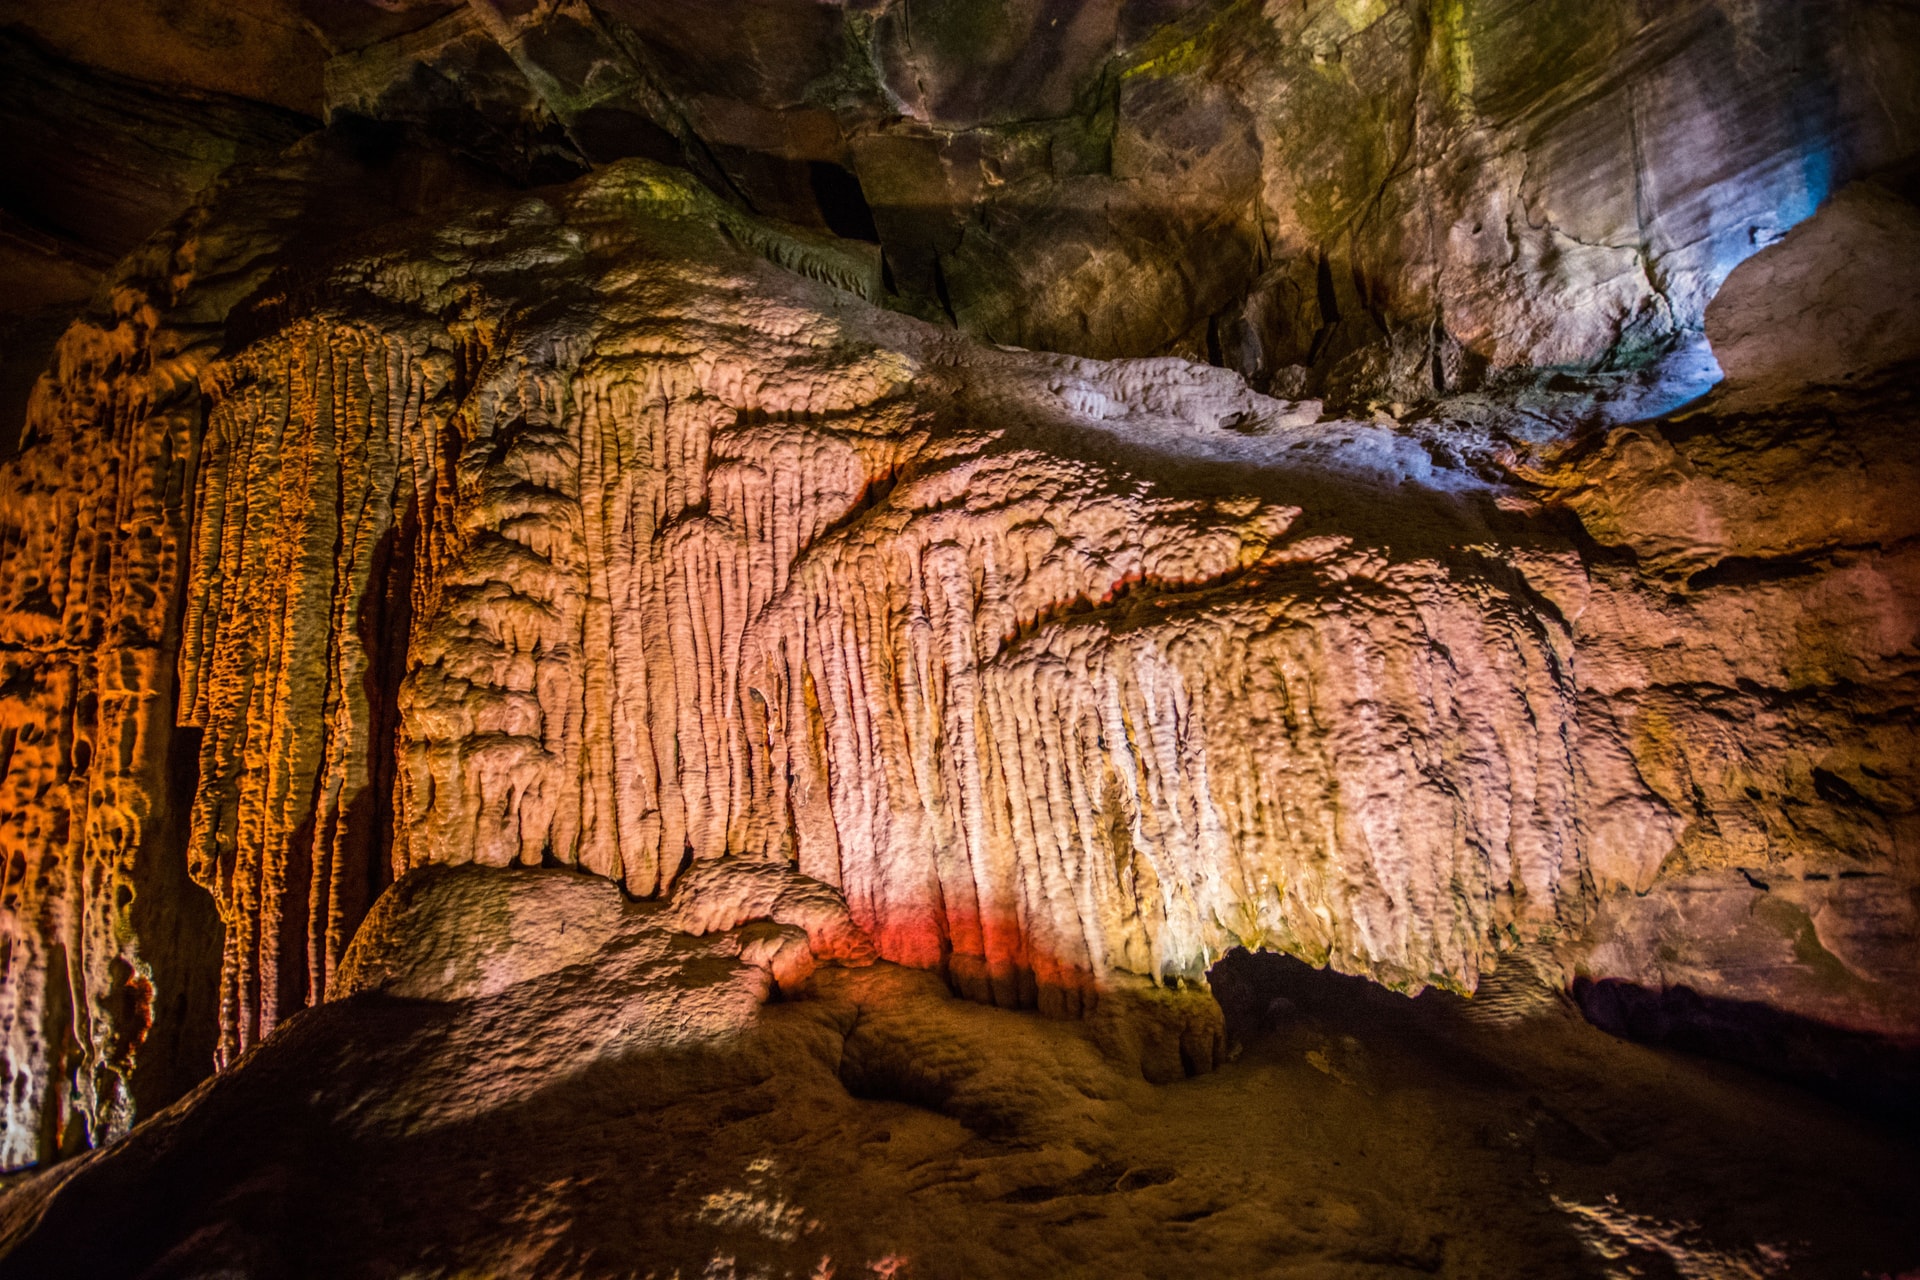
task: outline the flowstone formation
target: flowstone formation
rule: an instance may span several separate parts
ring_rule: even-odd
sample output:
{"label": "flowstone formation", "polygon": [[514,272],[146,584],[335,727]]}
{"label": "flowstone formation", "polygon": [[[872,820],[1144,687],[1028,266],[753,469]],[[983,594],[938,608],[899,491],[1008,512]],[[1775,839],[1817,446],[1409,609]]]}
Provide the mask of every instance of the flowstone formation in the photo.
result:
{"label": "flowstone formation", "polygon": [[[1401,981],[1470,985],[1504,940],[1579,921],[1585,873],[1575,838],[1569,634],[1492,546],[1497,539],[1577,574],[1570,551],[1499,511],[1483,481],[1437,471],[1417,442],[1359,423],[1336,435],[1224,373],[1166,361],[1115,367],[980,348],[729,250],[713,203],[664,171],[627,161],[555,203],[518,201],[437,233],[458,251],[353,260],[306,284],[312,295],[355,297],[352,313],[287,314],[271,335],[212,365],[183,635],[181,720],[203,732],[190,864],[224,906],[226,1051],[250,1044],[285,1011],[324,996],[375,869],[364,820],[391,717],[392,872],[435,861],[579,865],[646,897],[670,886],[683,861],[778,858],[837,888],[888,959],[941,970],[968,996],[1076,1013],[1112,972],[1195,981],[1231,945],[1279,945]],[[1363,514],[1368,496],[1416,483],[1398,506]],[[381,643],[401,674],[375,706]],[[410,614],[404,646],[388,630],[396,607]]]}
{"label": "flowstone formation", "polygon": [[[1909,1125],[1920,1037],[1920,608],[1913,375],[1920,348],[1905,14],[1850,2],[1824,25],[1786,4],[1685,4],[1630,22],[1621,6],[1368,4],[738,5],[734,27],[676,3],[332,6],[291,35],[242,23],[265,67],[327,54],[322,92],[292,76],[261,103],[202,96],[139,129],[153,86],[90,79],[118,46],[48,16],[0,49],[53,95],[100,96],[85,155],[50,186],[42,257],[78,264],[33,323],[75,308],[0,464],[0,1166],[51,1166],[0,1202],[0,1274],[273,1274],[305,1263],[245,1188],[330,1175],[367,1188],[324,1209],[336,1235],[373,1213],[427,1132],[453,1144],[420,1212],[327,1255],[341,1274],[729,1274],[1019,1274],[1022,1256],[1098,1273],[1137,1192],[1164,1250],[1244,1272],[1280,1234],[1302,1266],[1574,1274],[1606,1257],[1706,1276],[1903,1268],[1898,1147],[1802,1100],[1680,1072],[1701,1161],[1729,1164],[1755,1217],[1609,1201],[1632,1102],[1663,1062],[1571,1020],[1736,1057]],[[1240,1169],[1120,1140],[1128,1116],[1196,1106],[1158,1132],[1176,1147],[1231,1128],[1245,1073],[1171,1103],[1143,1085],[1199,1078],[1264,1042],[1356,1098],[1434,1109],[1441,1199],[1476,1176],[1449,1143],[1524,1153],[1553,1230],[1508,1253],[1433,1206],[1210,1221]],[[1504,1027],[1524,1048],[1479,1102],[1414,1097],[1380,1063],[1484,1054]],[[1834,1189],[1792,1210],[1731,1117],[1750,1102],[1838,1156],[1783,1164]],[[647,1177],[668,1227],[595,1226],[554,1187],[602,1200],[632,1173],[622,1142],[674,1149]],[[582,1168],[505,1155],[484,1219],[447,1206],[478,1160],[541,1128],[592,1148]],[[1507,1107],[1584,1055],[1613,1064],[1585,1120]],[[268,96],[147,9],[180,83]],[[1235,1009],[1234,974],[1264,951],[1331,971]],[[1340,973],[1421,997],[1342,1039]],[[686,1134],[706,1127],[747,1182],[695,1193]],[[1404,1174],[1365,1159],[1363,1135],[1288,1183],[1290,1197],[1351,1157],[1375,1194]],[[1058,1251],[1021,1233],[1090,1196],[1085,1238]],[[1015,1244],[940,1251],[985,1201]],[[879,1107],[912,1138],[863,1171],[858,1154]],[[116,1196],[150,1206],[89,1244],[74,1233]],[[72,245],[115,241],[166,219],[110,271]],[[218,1155],[262,1115],[285,1130],[259,1150]],[[898,1209],[899,1231],[854,1223],[862,1194]],[[1687,1162],[1675,1147],[1640,1169],[1649,1195]],[[75,192],[126,189],[93,226]],[[767,1087],[767,1110],[715,1101]]]}

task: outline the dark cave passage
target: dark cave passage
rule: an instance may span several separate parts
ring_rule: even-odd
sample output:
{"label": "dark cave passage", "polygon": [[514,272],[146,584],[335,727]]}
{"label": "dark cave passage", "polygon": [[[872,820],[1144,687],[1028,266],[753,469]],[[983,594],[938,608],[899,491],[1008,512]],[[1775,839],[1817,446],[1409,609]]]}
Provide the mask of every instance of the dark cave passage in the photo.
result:
{"label": "dark cave passage", "polygon": [[1758,1002],[1715,999],[1681,986],[1660,992],[1622,981],[1579,978],[1567,992],[1548,986],[1515,959],[1485,981],[1480,995],[1468,999],[1432,987],[1411,998],[1359,977],[1316,968],[1290,955],[1234,948],[1209,970],[1209,982],[1225,1016],[1229,1039],[1243,1047],[1304,1024],[1333,1033],[1422,1045],[1443,1058],[1449,1044],[1469,1043],[1490,1025],[1505,1025],[1516,1017],[1563,1021],[1575,1017],[1609,1036],[1665,1054],[1717,1064],[1716,1069],[1777,1081],[1844,1108],[1876,1126],[1920,1137],[1920,1055],[1912,1046],[1881,1036],[1826,1025]]}

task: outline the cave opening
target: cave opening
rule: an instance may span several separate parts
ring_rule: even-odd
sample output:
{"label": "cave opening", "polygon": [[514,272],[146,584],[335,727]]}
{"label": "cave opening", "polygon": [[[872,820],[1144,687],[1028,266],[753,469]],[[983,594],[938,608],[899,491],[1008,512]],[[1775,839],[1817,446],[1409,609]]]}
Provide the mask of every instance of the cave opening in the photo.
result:
{"label": "cave opening", "polygon": [[808,161],[808,178],[820,214],[828,229],[838,236],[875,244],[880,243],[880,234],[873,213],[858,177],[845,167],[828,161]]}

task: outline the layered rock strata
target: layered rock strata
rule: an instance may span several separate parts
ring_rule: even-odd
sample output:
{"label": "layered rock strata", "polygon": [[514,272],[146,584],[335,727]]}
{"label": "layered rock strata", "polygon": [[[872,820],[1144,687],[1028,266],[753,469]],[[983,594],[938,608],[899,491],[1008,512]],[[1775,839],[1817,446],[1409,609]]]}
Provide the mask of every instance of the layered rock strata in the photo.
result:
{"label": "layered rock strata", "polygon": [[[1611,386],[1649,356],[1697,346],[1705,305],[1729,269],[1788,230],[1845,181],[1908,161],[1920,114],[1913,14],[1872,1],[1631,4],[1305,0],[970,0],[843,5],[611,0],[516,4],[405,4],[405,35],[343,32],[328,74],[330,114],[404,121],[517,173],[549,178],[625,155],[677,160],[746,208],[878,243],[888,263],[888,304],[991,340],[1102,358],[1174,353],[1238,369],[1261,391],[1412,403],[1469,388],[1498,373],[1548,366]],[[1650,413],[1705,388],[1696,360],[1677,366]]]}

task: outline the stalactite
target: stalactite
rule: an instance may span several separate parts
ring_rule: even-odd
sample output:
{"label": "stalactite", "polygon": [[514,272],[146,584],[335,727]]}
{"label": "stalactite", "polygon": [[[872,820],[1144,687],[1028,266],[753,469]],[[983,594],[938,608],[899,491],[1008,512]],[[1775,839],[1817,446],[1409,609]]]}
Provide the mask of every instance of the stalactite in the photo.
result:
{"label": "stalactite", "polygon": [[431,407],[446,385],[445,359],[417,358],[402,339],[365,328],[312,321],[295,324],[209,375],[212,403],[199,486],[188,625],[182,649],[182,722],[204,729],[199,788],[193,812],[190,869],[216,896],[227,929],[222,1001],[224,1057],[267,1033],[283,1014],[324,998],[333,971],[389,868],[381,783],[390,776],[391,726],[383,723],[382,655],[395,638],[370,634],[371,626],[391,621],[392,579],[410,560],[408,512],[419,507],[415,454],[432,443]]}
{"label": "stalactite", "polygon": [[131,927],[131,909],[164,836],[166,755],[174,705],[170,645],[196,439],[198,397],[177,394],[182,361],[170,351],[155,308],[144,295],[127,292],[101,322],[77,324],[61,341],[54,370],[36,392],[23,453],[7,462],[0,486],[9,496],[0,527],[0,795],[4,963],[0,970],[0,1030],[6,1074],[0,1164],[13,1166],[74,1151],[123,1131],[132,1119],[131,1068],[152,1021],[152,967]]}

